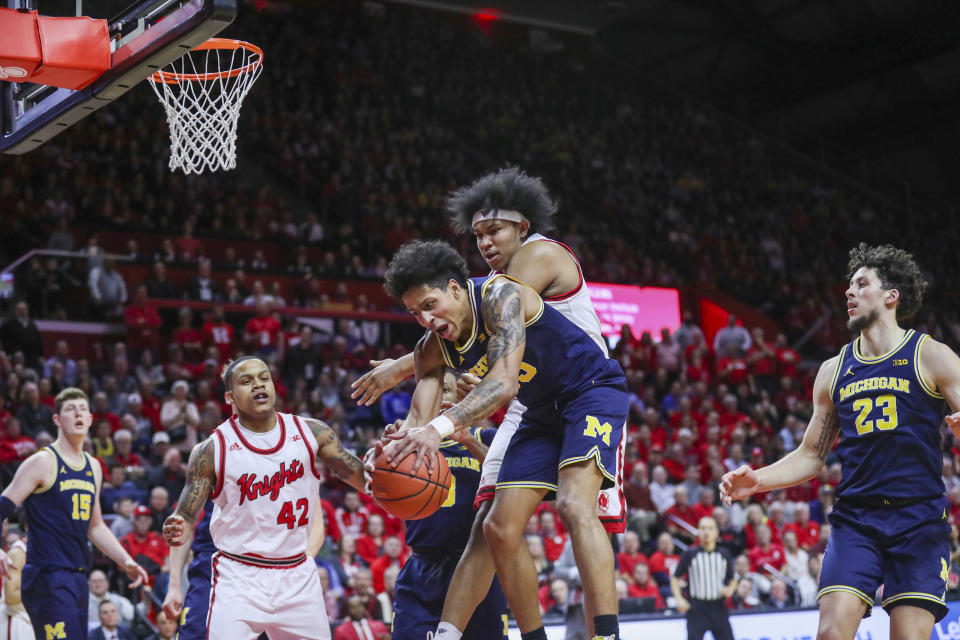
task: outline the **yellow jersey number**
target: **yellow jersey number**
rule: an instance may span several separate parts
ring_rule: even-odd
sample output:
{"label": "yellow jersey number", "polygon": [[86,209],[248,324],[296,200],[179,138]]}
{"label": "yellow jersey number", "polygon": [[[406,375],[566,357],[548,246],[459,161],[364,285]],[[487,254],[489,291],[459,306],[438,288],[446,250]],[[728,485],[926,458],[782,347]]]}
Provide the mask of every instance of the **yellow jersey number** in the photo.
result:
{"label": "yellow jersey number", "polygon": [[454,506],[455,502],[456,494],[456,477],[451,474],[451,482],[450,487],[447,498],[445,500],[440,506],[440,508],[450,507]]}
{"label": "yellow jersey number", "polygon": [[77,520],[88,521],[90,518],[91,506],[91,495],[86,493],[74,493],[72,496],[72,519]]}
{"label": "yellow jersey number", "polygon": [[[872,432],[875,428],[881,430],[892,430],[898,426],[898,420],[896,398],[893,394],[884,394],[875,398],[859,398],[853,402],[853,410],[859,412],[855,420],[855,424],[858,435],[864,435]],[[881,418],[877,420],[869,420],[869,416],[873,411],[874,407],[880,408],[882,412]]]}

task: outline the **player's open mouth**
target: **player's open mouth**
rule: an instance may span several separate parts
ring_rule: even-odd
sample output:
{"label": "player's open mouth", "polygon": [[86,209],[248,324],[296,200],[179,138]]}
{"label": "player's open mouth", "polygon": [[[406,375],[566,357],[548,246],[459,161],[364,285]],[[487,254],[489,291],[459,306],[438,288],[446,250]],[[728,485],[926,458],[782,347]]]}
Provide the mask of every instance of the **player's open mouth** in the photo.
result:
{"label": "player's open mouth", "polygon": [[849,302],[848,303],[847,307],[848,309],[848,314],[853,312],[857,305],[855,303]]}
{"label": "player's open mouth", "polygon": [[487,263],[491,263],[492,262],[496,259],[498,255],[499,254],[495,253],[490,252],[492,253],[487,253],[483,254],[484,259]]}
{"label": "player's open mouth", "polygon": [[438,335],[442,338],[447,339],[451,339],[448,334],[449,328],[449,324],[445,324],[438,328]]}
{"label": "player's open mouth", "polygon": [[260,403],[269,401],[269,395],[264,392],[254,394],[253,398],[255,402]]}

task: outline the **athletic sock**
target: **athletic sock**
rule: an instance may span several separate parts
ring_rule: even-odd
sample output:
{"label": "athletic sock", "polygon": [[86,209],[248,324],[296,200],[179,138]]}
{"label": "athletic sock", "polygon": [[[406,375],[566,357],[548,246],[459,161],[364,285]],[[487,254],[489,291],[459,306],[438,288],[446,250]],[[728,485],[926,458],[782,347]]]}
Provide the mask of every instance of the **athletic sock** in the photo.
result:
{"label": "athletic sock", "polygon": [[547,640],[547,637],[544,626],[539,627],[539,628],[529,632],[521,634],[521,640]]}
{"label": "athletic sock", "polygon": [[435,640],[460,640],[462,636],[462,632],[457,629],[454,625],[446,622],[440,622],[434,635]]}
{"label": "athletic sock", "polygon": [[607,615],[598,615],[594,617],[594,632],[597,637],[604,638],[611,638],[615,639],[619,637],[618,618],[617,614],[609,614]]}

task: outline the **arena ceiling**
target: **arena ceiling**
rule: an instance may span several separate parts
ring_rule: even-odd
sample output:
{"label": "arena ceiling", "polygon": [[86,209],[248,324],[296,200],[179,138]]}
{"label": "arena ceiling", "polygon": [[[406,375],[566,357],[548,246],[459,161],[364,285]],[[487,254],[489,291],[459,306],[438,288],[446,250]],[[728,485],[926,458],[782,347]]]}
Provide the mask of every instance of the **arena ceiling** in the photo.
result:
{"label": "arena ceiling", "polygon": [[466,0],[398,0],[406,3],[465,12],[497,10],[503,17],[592,35],[598,46],[648,78],[703,99],[775,136],[785,131],[793,144],[814,155],[835,150],[848,172],[887,186],[912,182],[913,193],[950,205],[953,181],[960,176],[960,114],[960,3],[953,0],[752,0],[492,0],[483,4]]}

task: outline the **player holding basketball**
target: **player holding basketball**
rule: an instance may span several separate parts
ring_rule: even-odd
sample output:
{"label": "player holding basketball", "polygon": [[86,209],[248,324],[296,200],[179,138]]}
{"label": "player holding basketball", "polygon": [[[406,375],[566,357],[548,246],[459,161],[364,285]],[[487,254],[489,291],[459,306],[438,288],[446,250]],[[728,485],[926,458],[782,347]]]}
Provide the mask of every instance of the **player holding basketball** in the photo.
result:
{"label": "player holding basketball", "polygon": [[[890,614],[890,637],[896,640],[930,638],[933,625],[947,613],[944,601],[949,561],[949,505],[943,485],[940,429],[945,399],[954,410],[960,409],[960,359],[952,350],[926,335],[901,328],[898,321],[919,309],[926,284],[912,255],[888,245],[873,247],[861,244],[849,253],[849,285],[846,291],[849,328],[859,336],[821,366],[814,387],[814,412],[801,445],[776,463],[754,471],[745,465],[723,476],[721,491],[725,503],[809,480],[819,472],[839,433],[843,436],[836,450],[843,465],[843,477],[836,490],[837,503],[829,518],[832,529],[822,566],[819,595],[820,615],[818,639],[854,639],[861,619],[870,614],[876,590],[883,584],[882,606]],[[954,434],[960,436],[960,411],[946,418]]]}
{"label": "player holding basketball", "polygon": [[[536,599],[536,573],[523,536],[527,521],[543,498],[556,493],[559,513],[571,536],[586,599],[592,604],[596,636],[613,639],[617,636],[617,602],[613,580],[613,552],[602,525],[595,516],[597,493],[615,481],[617,452],[627,411],[626,383],[622,371],[587,334],[554,309],[545,305],[534,290],[501,274],[468,280],[465,261],[446,242],[410,242],[395,254],[385,277],[386,286],[428,331],[415,348],[417,383],[406,429],[392,436],[399,444],[386,450],[394,463],[413,450],[421,457],[437,451],[441,438],[478,421],[516,397],[523,408],[520,424],[506,449],[490,514],[483,524],[483,533],[493,553],[496,570],[525,640],[546,639]],[[462,401],[439,417],[444,364],[460,372],[470,371],[483,379]],[[460,632],[444,627],[437,637],[458,638]]]}
{"label": "player holding basketball", "polygon": [[[22,599],[37,638],[58,639],[87,637],[89,587],[86,574],[89,568],[87,539],[123,568],[135,588],[148,579],[146,571],[135,562],[110,531],[102,519],[99,496],[102,483],[101,468],[83,449],[83,443],[93,421],[86,394],[78,388],[66,388],[57,395],[54,405],[54,420],[58,428],[58,437],[52,444],[28,458],[18,469],[13,479],[0,496],[0,522],[6,519],[19,504],[23,503],[29,533],[25,563],[21,572],[21,591]],[[10,558],[0,550],[0,573],[8,577]]]}
{"label": "player holding basketball", "polygon": [[[392,640],[424,640],[428,632],[434,632],[441,618],[441,610],[458,562],[470,536],[474,501],[481,476],[481,466],[495,433],[494,429],[462,429],[441,443],[439,451],[446,459],[453,477],[448,497],[437,512],[424,519],[406,521],[406,541],[414,551],[397,578],[392,635]],[[498,582],[495,578],[465,627],[463,638],[470,640],[494,640],[507,637],[506,599]],[[443,401],[452,404],[457,400],[457,379],[453,371],[446,371],[443,380]]]}
{"label": "player holding basketball", "polygon": [[[474,233],[479,250],[493,273],[504,273],[530,286],[550,305],[587,333],[606,354],[607,347],[576,257],[568,247],[539,233],[551,229],[556,207],[541,180],[528,176],[516,168],[508,168],[487,175],[454,193],[448,201],[452,224],[457,231]],[[476,606],[486,594],[486,587],[494,572],[493,560],[482,534],[482,525],[491,505],[504,451],[520,421],[522,406],[514,400],[498,430],[483,466],[482,478],[475,505],[478,509],[473,532],[448,593],[442,617],[443,629],[463,630]],[[370,404],[385,390],[414,373],[413,353],[396,360],[384,362],[354,382],[354,396],[361,404]],[[622,438],[614,487],[601,491],[597,511],[608,533],[622,533],[625,529],[625,507],[621,486]],[[593,611],[586,609],[587,624],[592,634]]]}
{"label": "player holding basketball", "polygon": [[[306,555],[310,521],[319,503],[320,475],[315,464],[318,457],[334,474],[361,491],[365,484],[362,462],[344,449],[337,435],[323,422],[275,412],[275,389],[268,365],[258,357],[244,356],[229,363],[224,370],[225,401],[234,405],[237,414],[215,428],[212,437],[194,447],[188,464],[187,481],[177,508],[164,524],[163,535],[172,547],[188,544],[193,535],[193,527],[208,497],[214,502],[209,531],[217,551],[212,558],[212,583],[207,625],[209,639],[253,639],[265,631],[272,638],[330,639],[330,633],[317,571]],[[164,607],[168,616],[178,616],[181,603],[169,598]]]}

